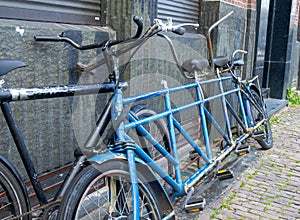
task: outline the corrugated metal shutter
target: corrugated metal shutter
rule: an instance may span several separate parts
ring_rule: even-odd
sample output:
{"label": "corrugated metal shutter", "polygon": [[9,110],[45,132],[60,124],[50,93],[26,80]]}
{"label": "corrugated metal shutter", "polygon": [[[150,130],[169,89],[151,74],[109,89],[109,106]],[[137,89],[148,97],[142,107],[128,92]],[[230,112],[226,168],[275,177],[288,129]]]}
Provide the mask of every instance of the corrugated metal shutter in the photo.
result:
{"label": "corrugated metal shutter", "polygon": [[103,14],[101,11],[103,4],[101,4],[102,0],[36,0],[12,0],[6,1],[0,0],[0,18],[9,18],[29,20],[42,21],[55,22],[87,24],[99,24],[101,17],[103,20]]}
{"label": "corrugated metal shutter", "polygon": [[162,19],[163,20],[167,19],[167,17],[172,17],[174,23],[183,23],[187,22],[192,23],[198,23],[199,21],[199,0],[158,0],[158,18]]}

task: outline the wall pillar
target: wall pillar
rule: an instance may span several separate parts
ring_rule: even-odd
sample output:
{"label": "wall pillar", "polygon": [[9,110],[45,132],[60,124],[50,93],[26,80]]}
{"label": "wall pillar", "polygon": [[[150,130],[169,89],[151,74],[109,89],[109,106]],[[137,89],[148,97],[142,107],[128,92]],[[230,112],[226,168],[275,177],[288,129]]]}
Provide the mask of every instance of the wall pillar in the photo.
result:
{"label": "wall pillar", "polygon": [[270,2],[268,24],[266,44],[265,61],[263,77],[263,88],[270,88],[270,98],[286,99],[286,94],[287,88],[290,87],[292,75],[290,69],[291,71],[291,59],[293,39],[293,29],[295,13],[293,13],[296,4],[297,0],[274,0]]}
{"label": "wall pillar", "polygon": [[136,25],[133,24],[132,18],[135,16],[139,16],[143,18],[144,22],[144,28],[148,28],[153,21],[157,14],[157,0],[121,0],[123,1],[117,0],[109,0],[107,3],[107,25],[117,32],[117,39],[122,39],[127,38],[135,34],[136,29]]}
{"label": "wall pillar", "polygon": [[200,0],[200,29],[203,34],[206,35],[208,29],[211,25],[231,11],[234,12],[232,16],[218,26],[212,33],[212,42],[215,56],[226,56],[230,58],[235,50],[240,49],[248,51],[248,53],[245,57],[246,64],[243,73],[243,78],[247,78],[252,77],[253,67],[255,37],[256,5],[254,0],[231,1],[227,0],[212,1],[206,0]]}

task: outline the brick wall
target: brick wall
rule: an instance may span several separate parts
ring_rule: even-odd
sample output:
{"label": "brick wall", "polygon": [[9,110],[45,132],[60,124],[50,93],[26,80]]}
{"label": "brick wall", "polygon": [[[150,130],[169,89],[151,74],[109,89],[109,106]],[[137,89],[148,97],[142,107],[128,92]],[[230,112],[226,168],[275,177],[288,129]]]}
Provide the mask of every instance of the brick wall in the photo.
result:
{"label": "brick wall", "polygon": [[256,0],[223,0],[223,2],[229,3],[234,5],[240,7],[247,9],[256,9]]}
{"label": "brick wall", "polygon": [[300,0],[298,0],[297,3],[295,15],[295,22],[294,23],[298,25],[299,25],[299,14]]}

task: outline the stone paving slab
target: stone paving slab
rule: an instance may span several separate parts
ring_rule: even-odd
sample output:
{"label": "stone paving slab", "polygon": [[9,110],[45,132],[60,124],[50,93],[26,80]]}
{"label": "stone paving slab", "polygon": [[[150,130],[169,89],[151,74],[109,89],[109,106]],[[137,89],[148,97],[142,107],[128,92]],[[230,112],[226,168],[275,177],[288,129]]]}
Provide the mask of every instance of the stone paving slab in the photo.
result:
{"label": "stone paving slab", "polygon": [[180,215],[178,219],[248,219],[300,219],[300,106],[290,106],[277,113],[272,119],[272,126],[274,142],[274,147],[266,151],[260,151],[257,143],[257,148],[253,151],[257,151],[259,156],[250,165],[233,183],[228,186],[221,196],[208,205],[204,211],[196,216]]}

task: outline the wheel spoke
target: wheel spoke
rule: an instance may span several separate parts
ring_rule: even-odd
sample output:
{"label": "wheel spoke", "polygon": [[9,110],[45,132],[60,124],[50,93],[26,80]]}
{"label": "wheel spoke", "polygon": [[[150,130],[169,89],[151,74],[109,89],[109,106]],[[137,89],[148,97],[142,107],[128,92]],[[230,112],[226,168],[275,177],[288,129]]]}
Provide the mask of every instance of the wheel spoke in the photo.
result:
{"label": "wheel spoke", "polygon": [[[105,172],[100,168],[96,169],[91,166],[89,169],[84,169],[80,175],[80,180],[77,180],[68,192],[70,194],[63,197],[67,200],[63,199],[61,207],[68,207],[60,209],[59,216],[60,219],[110,219],[112,220],[117,219],[121,220],[133,217],[133,202],[132,185],[130,182],[130,176],[127,169],[125,170],[118,170],[121,164],[113,165],[113,167],[109,166]],[[156,220],[160,219],[157,206],[151,194],[149,194],[148,187],[144,186],[147,181],[139,181],[138,188],[139,186],[140,215],[140,219],[152,219]]]}

